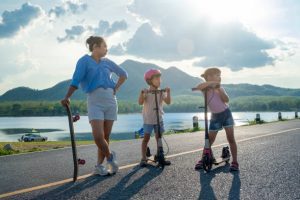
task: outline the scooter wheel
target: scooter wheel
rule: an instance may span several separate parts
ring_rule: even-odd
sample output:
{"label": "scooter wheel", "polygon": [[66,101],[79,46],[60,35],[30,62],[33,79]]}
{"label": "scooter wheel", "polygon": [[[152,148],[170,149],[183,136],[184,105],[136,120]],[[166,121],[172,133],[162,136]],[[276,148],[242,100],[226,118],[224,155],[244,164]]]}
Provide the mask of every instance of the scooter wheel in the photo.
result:
{"label": "scooter wheel", "polygon": [[161,152],[159,152],[157,156],[158,165],[162,167],[163,169],[165,165],[165,161],[164,154]]}
{"label": "scooter wheel", "polygon": [[78,164],[83,165],[85,164],[85,160],[83,159],[78,159]]}
{"label": "scooter wheel", "polygon": [[203,169],[207,172],[209,172],[211,170],[212,166],[212,160],[210,156],[206,154],[205,156],[204,154],[203,161]]}
{"label": "scooter wheel", "polygon": [[222,154],[222,158],[226,158],[230,157],[230,153],[228,145],[227,147],[223,147]]}

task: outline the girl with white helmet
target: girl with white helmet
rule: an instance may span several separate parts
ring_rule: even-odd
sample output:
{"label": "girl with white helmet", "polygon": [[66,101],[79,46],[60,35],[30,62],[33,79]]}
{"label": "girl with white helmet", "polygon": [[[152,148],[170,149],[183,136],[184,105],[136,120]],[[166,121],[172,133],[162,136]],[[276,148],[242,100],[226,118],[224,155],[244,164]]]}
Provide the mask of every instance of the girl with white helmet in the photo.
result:
{"label": "girl with white helmet", "polygon": [[[145,80],[150,88],[141,90],[138,101],[139,104],[144,106],[142,111],[144,124],[143,126],[144,130],[144,136],[141,147],[142,153],[142,158],[140,164],[141,167],[145,167],[147,164],[147,160],[146,153],[148,144],[152,132],[154,129],[156,141],[158,141],[158,129],[156,112],[155,107],[156,109],[155,100],[155,95],[149,91],[151,91],[160,89],[161,79],[161,74],[160,70],[154,69],[149,69],[144,75]],[[164,133],[164,127],[162,115],[164,114],[163,109],[163,101],[167,104],[171,104],[170,88],[166,87],[164,92],[158,94],[158,101],[159,107],[158,105],[160,124],[160,133]],[[170,165],[170,161],[165,160],[165,165]]]}

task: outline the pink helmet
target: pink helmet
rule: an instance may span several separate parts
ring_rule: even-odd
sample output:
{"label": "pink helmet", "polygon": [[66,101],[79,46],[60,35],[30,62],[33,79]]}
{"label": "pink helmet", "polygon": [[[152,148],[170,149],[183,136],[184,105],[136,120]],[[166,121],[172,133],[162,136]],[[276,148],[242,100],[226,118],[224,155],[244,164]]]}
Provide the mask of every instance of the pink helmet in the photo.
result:
{"label": "pink helmet", "polygon": [[157,69],[151,69],[145,72],[147,73],[144,74],[144,78],[146,82],[150,85],[152,83],[150,82],[153,77],[153,76],[157,75],[161,75],[161,71]]}

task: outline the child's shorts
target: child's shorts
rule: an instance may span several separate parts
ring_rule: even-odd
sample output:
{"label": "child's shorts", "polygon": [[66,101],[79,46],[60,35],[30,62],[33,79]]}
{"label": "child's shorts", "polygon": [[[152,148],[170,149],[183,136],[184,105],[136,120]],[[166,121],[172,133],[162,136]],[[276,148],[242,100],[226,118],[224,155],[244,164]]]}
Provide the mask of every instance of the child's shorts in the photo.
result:
{"label": "child's shorts", "polygon": [[229,108],[228,108],[222,112],[218,113],[212,113],[209,127],[209,131],[216,132],[223,129],[224,126],[224,128],[228,127],[232,127],[234,126],[234,122],[232,114]]}
{"label": "child's shorts", "polygon": [[[144,124],[143,126],[144,130],[144,134],[149,134],[151,135],[154,129],[155,134],[156,133],[158,133],[158,128],[157,124]],[[165,130],[164,129],[164,124],[162,120],[160,123],[160,131],[161,135]]]}
{"label": "child's shorts", "polygon": [[109,88],[106,89],[102,88],[98,88],[96,89],[90,93],[88,93],[87,102],[88,115],[89,121],[94,120],[117,120],[117,115],[118,109],[116,97],[113,93],[113,89]]}

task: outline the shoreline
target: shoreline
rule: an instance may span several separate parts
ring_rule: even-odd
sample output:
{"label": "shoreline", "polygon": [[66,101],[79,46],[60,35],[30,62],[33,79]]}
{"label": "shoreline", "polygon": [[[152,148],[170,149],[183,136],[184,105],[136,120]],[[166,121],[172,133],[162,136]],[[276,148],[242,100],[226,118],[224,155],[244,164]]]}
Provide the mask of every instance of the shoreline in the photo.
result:
{"label": "shoreline", "polygon": [[[0,156],[5,156],[22,154],[26,154],[36,152],[40,152],[66,148],[71,146],[71,142],[67,140],[68,141],[57,141],[35,142],[0,142]],[[182,134],[188,134],[188,133],[204,131],[205,130],[200,128],[200,129],[195,130],[191,129],[187,129],[176,131],[169,131],[165,133],[163,134],[165,135]],[[288,119],[283,118],[282,120],[278,120],[269,122],[256,123],[253,121],[249,121],[249,125],[242,125],[245,126],[252,126],[270,123],[276,123],[284,121],[297,120],[300,118]],[[93,140],[76,140],[77,146],[91,145],[95,144]],[[3,147],[7,144],[11,144],[13,148],[13,150],[4,150]],[[109,141],[111,142],[118,142],[137,139],[142,139],[140,138],[132,138],[134,139],[115,140],[113,139]],[[150,136],[153,137],[155,136]]]}

